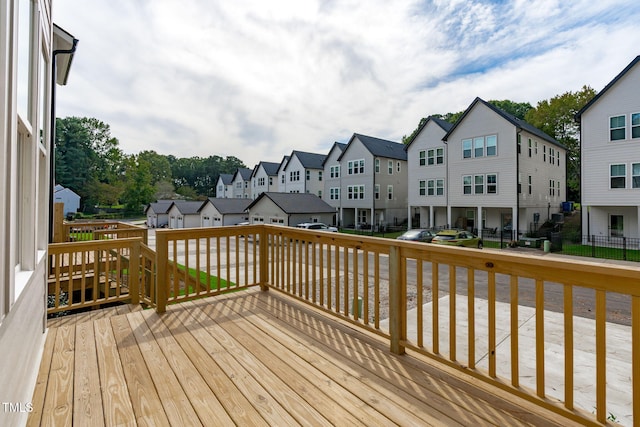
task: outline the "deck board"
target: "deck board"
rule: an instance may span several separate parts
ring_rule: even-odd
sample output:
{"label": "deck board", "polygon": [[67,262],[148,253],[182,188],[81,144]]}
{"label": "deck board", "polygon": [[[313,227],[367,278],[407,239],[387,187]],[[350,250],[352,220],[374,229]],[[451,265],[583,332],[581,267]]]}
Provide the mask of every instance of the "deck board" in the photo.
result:
{"label": "deck board", "polygon": [[34,410],[29,417],[29,425],[378,425],[574,425],[571,421],[486,384],[478,385],[452,369],[418,355],[398,356],[390,353],[388,341],[274,291],[264,292],[253,290],[172,305],[161,316],[151,310],[118,309],[95,315],[94,321],[89,314],[49,331],[33,400]]}

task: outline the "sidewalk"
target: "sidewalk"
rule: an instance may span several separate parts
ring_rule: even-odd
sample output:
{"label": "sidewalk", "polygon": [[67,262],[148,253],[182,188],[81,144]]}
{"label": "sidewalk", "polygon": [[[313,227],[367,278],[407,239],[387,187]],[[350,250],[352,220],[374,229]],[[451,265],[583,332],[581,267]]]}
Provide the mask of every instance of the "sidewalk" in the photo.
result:
{"label": "sidewalk", "polygon": [[[607,414],[612,414],[621,425],[633,426],[631,372],[631,327],[607,323],[606,331],[607,349]],[[595,320],[574,317],[574,406],[595,414],[596,397],[595,350]],[[564,396],[564,347],[563,314],[545,310],[545,392],[547,396],[563,400]],[[519,361],[520,385],[535,391],[536,384],[535,369],[535,308],[519,306],[518,316],[519,332]],[[507,383],[511,382],[511,355],[510,312],[509,304],[496,302],[496,357],[497,375]],[[475,355],[477,368],[488,371],[488,304],[486,300],[475,298]],[[468,336],[467,332],[468,316],[466,296],[457,295],[456,300],[456,360],[465,365],[468,359]],[[440,354],[449,358],[449,295],[439,299]],[[423,305],[423,318],[424,344],[427,349],[432,349],[431,319],[432,303]],[[410,341],[417,342],[417,308],[407,311],[407,336]],[[381,321],[380,328],[388,330],[388,320]]]}

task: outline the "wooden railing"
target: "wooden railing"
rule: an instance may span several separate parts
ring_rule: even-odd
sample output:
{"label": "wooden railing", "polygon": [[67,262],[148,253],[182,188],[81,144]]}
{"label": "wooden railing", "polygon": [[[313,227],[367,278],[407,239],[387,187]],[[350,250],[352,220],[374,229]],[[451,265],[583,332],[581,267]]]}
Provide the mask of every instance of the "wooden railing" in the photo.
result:
{"label": "wooden railing", "polygon": [[140,271],[140,257],[142,242],[141,238],[128,238],[124,239],[49,244],[49,264],[48,290],[49,300],[48,314],[120,302],[139,303]]}
{"label": "wooden railing", "polygon": [[119,239],[134,237],[140,237],[145,245],[148,240],[148,231],[145,227],[141,227],[133,224],[116,221],[93,221],[89,222],[64,222],[62,225],[62,242],[74,242],[92,240]]}

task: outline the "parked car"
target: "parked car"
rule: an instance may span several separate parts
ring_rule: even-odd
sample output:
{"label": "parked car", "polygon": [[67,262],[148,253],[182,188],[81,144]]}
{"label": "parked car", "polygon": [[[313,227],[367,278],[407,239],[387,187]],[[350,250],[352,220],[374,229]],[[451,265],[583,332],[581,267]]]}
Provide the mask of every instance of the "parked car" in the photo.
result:
{"label": "parked car", "polygon": [[312,230],[316,230],[334,232],[338,232],[338,228],[331,226],[327,226],[326,224],[322,223],[301,223],[296,225],[297,228],[302,228]]}
{"label": "parked car", "polygon": [[462,230],[443,230],[438,232],[431,242],[433,243],[454,246],[474,247],[475,248],[482,249],[483,243],[479,237],[470,232]]}
{"label": "parked car", "polygon": [[432,241],[436,234],[432,231],[424,229],[414,229],[406,231],[403,235],[397,237],[398,240],[415,241],[428,243]]}

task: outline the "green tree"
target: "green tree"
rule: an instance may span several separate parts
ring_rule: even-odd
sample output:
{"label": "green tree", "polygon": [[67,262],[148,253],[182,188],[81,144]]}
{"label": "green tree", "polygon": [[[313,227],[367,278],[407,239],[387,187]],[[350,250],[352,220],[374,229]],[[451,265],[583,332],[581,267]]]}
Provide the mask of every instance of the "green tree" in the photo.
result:
{"label": "green tree", "polygon": [[158,182],[171,180],[172,176],[171,171],[171,165],[168,157],[157,153],[152,150],[148,151],[143,151],[138,154],[138,162],[145,162],[149,165],[149,169],[152,177],[151,181],[154,185]]}
{"label": "green tree", "polygon": [[583,86],[581,90],[574,92],[567,92],[539,102],[536,107],[528,111],[525,117],[526,121],[554,138],[567,148],[567,200],[580,201],[580,141],[579,126],[575,119],[575,114],[598,93],[594,89],[588,86]]}
{"label": "green tree", "polygon": [[141,214],[144,206],[154,200],[155,189],[151,182],[152,178],[148,162],[139,162],[137,156],[133,156],[128,159],[126,169],[126,177],[124,191],[121,200],[125,206],[125,210],[129,213],[137,214]]}
{"label": "green tree", "polygon": [[514,102],[510,100],[490,100],[489,103],[514,116],[520,119],[525,120],[526,113],[533,108],[530,103],[526,102]]}

